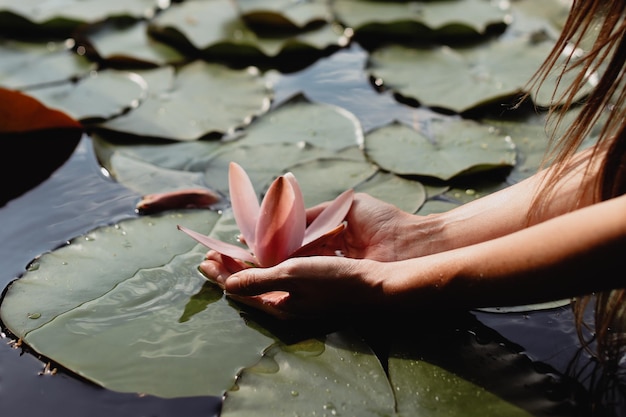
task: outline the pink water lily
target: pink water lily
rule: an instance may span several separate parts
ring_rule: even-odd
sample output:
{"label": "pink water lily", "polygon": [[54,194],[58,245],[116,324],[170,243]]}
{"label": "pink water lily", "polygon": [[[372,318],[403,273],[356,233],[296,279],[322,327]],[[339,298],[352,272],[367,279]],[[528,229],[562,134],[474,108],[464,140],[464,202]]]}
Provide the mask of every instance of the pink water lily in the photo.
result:
{"label": "pink water lily", "polygon": [[232,209],[236,223],[241,233],[240,240],[247,245],[248,249],[203,235],[182,226],[178,226],[179,230],[183,231],[200,243],[226,256],[240,260],[254,266],[267,267],[277,264],[321,244],[328,238],[341,232],[345,226],[343,222],[351,206],[354,195],[353,190],[347,190],[330,203],[310,225],[306,226],[306,212],[300,187],[293,174],[287,173],[274,180],[260,204],[250,179],[242,167],[232,161],[229,166],[229,184]]}

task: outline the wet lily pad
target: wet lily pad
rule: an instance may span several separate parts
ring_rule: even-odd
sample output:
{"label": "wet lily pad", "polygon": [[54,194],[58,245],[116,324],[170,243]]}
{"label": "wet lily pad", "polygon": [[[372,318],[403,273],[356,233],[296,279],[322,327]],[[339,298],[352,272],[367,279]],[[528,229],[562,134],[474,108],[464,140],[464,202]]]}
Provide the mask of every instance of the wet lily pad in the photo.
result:
{"label": "wet lily pad", "polygon": [[145,96],[147,92],[146,86],[142,79],[134,74],[126,71],[106,70],[92,73],[76,82],[61,83],[57,85],[50,85],[43,88],[27,89],[28,93],[40,100],[48,106],[62,110],[73,117],[84,122],[92,122],[109,119],[118,116],[136,106]]}
{"label": "wet lily pad", "polygon": [[237,233],[232,217],[218,224],[222,217],[206,209],[154,217],[148,216],[97,229],[61,248],[34,261],[25,275],[11,284],[1,306],[0,312],[3,323],[34,350],[74,372],[105,387],[116,391],[145,393],[165,397],[219,395],[231,386],[239,369],[256,361],[263,350],[272,343],[273,339],[247,326],[239,313],[220,293],[204,287],[206,282],[196,268],[205,250],[175,228],[178,223],[226,240]]}
{"label": "wet lily pad", "polygon": [[236,0],[237,9],[244,20],[251,28],[258,28],[268,30],[272,32],[278,32],[282,31],[296,33],[304,30],[308,27],[328,23],[328,6],[326,1],[322,0],[313,0],[302,2],[295,2],[288,0]]}
{"label": "wet lily pad", "polygon": [[377,416],[392,412],[394,405],[394,394],[379,360],[364,342],[349,332],[332,333],[322,340],[311,339],[289,346],[276,345],[271,347],[256,365],[246,369],[238,379],[236,388],[227,393],[221,415],[225,417],[246,416],[253,414],[259,416],[269,416],[290,415],[294,413],[308,415],[343,415],[347,413],[360,416]]}
{"label": "wet lily pad", "polygon": [[157,0],[141,0],[137,1],[113,0],[105,2],[94,0],[63,0],[59,1],[51,0],[44,1],[30,0],[17,2],[8,0],[1,0],[0,5],[0,32],[10,35],[17,33],[25,35],[29,32],[31,37],[39,32],[46,35],[65,36],[70,37],[73,31],[81,25],[98,22],[113,16],[124,16],[128,18],[140,19],[152,17],[159,8],[159,4],[165,3]]}
{"label": "wet lily pad", "polygon": [[106,131],[138,136],[174,140],[195,140],[206,137],[215,136],[219,137],[248,123],[256,116],[266,111],[269,105],[270,93],[266,84],[259,75],[243,70],[233,70],[218,64],[212,64],[201,61],[195,61],[177,70],[172,67],[168,67],[136,72],[146,84],[147,95],[132,112],[101,124],[100,127]]}
{"label": "wet lily pad", "polygon": [[200,1],[192,0],[177,4],[173,4],[169,9],[155,17],[150,23],[150,34],[156,38],[171,45],[189,55],[200,56],[206,59],[226,61],[238,65],[254,65],[264,67],[271,65],[285,67],[291,70],[303,68],[329,51],[335,50],[346,43],[344,34],[329,24],[314,27],[302,32],[280,36],[261,36],[248,27],[234,3],[227,0]]}
{"label": "wet lily pad", "polygon": [[365,150],[369,158],[384,169],[402,175],[415,175],[448,180],[456,176],[486,170],[499,169],[515,165],[515,147],[509,137],[499,134],[498,129],[467,120],[434,120],[428,130],[420,131],[401,123],[396,123],[374,130],[365,136]]}
{"label": "wet lily pad", "polygon": [[80,35],[81,39],[85,39],[85,45],[95,61],[105,61],[109,66],[128,67],[156,67],[171,64],[181,63],[186,59],[183,55],[173,48],[148,36],[148,21],[143,20],[135,22],[106,21],[101,24],[92,26]]}
{"label": "wet lily pad", "polygon": [[483,36],[489,28],[499,27],[501,31],[509,21],[507,5],[484,0],[465,0],[410,2],[343,0],[332,1],[331,7],[338,20],[355,31],[356,38],[370,44],[373,40],[377,43],[388,41],[414,41],[421,42],[434,39],[454,39],[461,41]]}
{"label": "wet lily pad", "polygon": [[64,43],[50,43],[45,46],[35,43],[8,41],[0,44],[0,52],[4,58],[0,61],[0,85],[21,91],[35,98],[47,106],[62,111],[75,119],[82,121],[104,120],[119,115],[141,100],[146,93],[144,83],[134,75],[125,71],[105,70],[95,71],[95,66],[86,58],[75,53]]}
{"label": "wet lily pad", "polygon": [[[346,330],[331,333],[321,338],[304,340],[290,345],[276,344],[269,348],[258,363],[243,370],[234,387],[226,393],[221,415],[225,417],[290,415],[294,414],[323,415],[396,416],[417,415],[430,417],[445,416],[525,416],[547,414],[567,415],[567,393],[573,389],[564,382],[553,380],[563,391],[563,397],[545,398],[539,388],[546,375],[536,370],[531,362],[503,340],[490,336],[482,329],[477,329],[483,339],[480,345],[471,336],[476,329],[469,331],[456,327],[452,336],[443,331],[433,333],[425,332],[424,337],[441,338],[416,341],[414,335],[393,334],[389,336],[389,354],[381,359],[358,333]],[[449,356],[438,362],[433,360],[435,349],[444,349]],[[519,385],[511,386],[510,380],[521,381]]]}
{"label": "wet lily pad", "polygon": [[[451,110],[458,113],[464,113],[477,107],[492,104],[500,106],[513,104],[513,98],[527,91],[530,79],[551,50],[553,42],[547,40],[536,42],[526,36],[514,39],[490,41],[482,45],[465,48],[452,48],[445,46],[419,49],[397,45],[380,48],[372,53],[370,58],[371,72],[375,77],[382,79],[386,86],[406,98],[414,99],[426,106]],[[533,102],[540,107],[547,107],[558,102],[553,102],[552,94],[557,85],[568,85],[572,75],[568,74],[557,84],[556,75],[549,77],[539,92],[530,91]],[[591,86],[578,92],[579,99],[589,92]],[[555,98],[561,98],[558,91]]]}
{"label": "wet lily pad", "polygon": [[360,184],[355,187],[355,191],[368,193],[374,197],[393,204],[403,210],[410,213],[414,213],[418,211],[426,201],[427,197],[427,191],[423,184],[415,180],[409,180],[404,178],[387,172],[379,171],[365,182]]}
{"label": "wet lily pad", "polygon": [[71,83],[87,76],[95,69],[94,65],[85,57],[78,55],[71,50],[71,43],[53,42],[45,44],[32,42],[6,41],[0,40],[0,54],[2,58],[0,62],[0,85],[14,89],[32,89]]}
{"label": "wet lily pad", "polygon": [[[227,141],[206,141],[161,145],[123,145],[110,143],[103,138],[96,140],[96,151],[101,161],[118,181],[142,193],[168,191],[174,183],[182,185],[186,179],[190,184],[198,185],[202,175],[204,185],[228,196],[228,164],[234,160],[245,168],[257,190],[262,191],[264,186],[295,164],[315,159],[333,157],[350,148],[357,150],[349,159],[365,160],[358,147],[362,140],[362,132],[357,120],[350,114],[334,106],[313,103],[296,99],[257,118],[241,132],[241,136]],[[170,181],[163,178],[171,174]],[[168,156],[163,158],[165,148]]]}

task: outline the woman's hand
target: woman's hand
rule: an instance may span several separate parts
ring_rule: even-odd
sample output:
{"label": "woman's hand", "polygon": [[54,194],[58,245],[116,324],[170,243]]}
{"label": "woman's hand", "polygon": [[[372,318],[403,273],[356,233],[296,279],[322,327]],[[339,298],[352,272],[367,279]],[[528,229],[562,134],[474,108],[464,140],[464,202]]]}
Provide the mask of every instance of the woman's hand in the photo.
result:
{"label": "woman's hand", "polygon": [[[409,225],[417,223],[418,216],[407,213],[392,205],[377,199],[365,193],[357,193],[351,208],[346,217],[347,227],[343,232],[328,241],[321,247],[314,247],[311,253],[302,254],[309,256],[323,255],[370,259],[387,262],[413,257],[416,254],[407,251],[417,249],[416,241],[407,245],[407,240],[411,238]],[[328,203],[324,203],[307,210],[307,219],[309,223],[319,214]]]}
{"label": "woman's hand", "polygon": [[248,268],[232,275],[222,281],[222,286],[230,298],[264,311],[279,318],[313,318],[326,317],[337,312],[346,315],[366,312],[369,306],[382,307],[384,296],[382,287],[383,283],[385,264],[376,261],[351,259],[333,256],[310,257],[289,259],[276,266],[269,268]]}
{"label": "woman's hand", "polygon": [[291,258],[272,268],[252,268],[244,263],[211,250],[200,265],[200,270],[208,279],[224,289],[230,298],[283,319],[320,317],[339,312],[347,314],[362,312],[367,305],[379,304],[382,294],[383,263],[363,259],[359,260],[335,256],[319,256]]}

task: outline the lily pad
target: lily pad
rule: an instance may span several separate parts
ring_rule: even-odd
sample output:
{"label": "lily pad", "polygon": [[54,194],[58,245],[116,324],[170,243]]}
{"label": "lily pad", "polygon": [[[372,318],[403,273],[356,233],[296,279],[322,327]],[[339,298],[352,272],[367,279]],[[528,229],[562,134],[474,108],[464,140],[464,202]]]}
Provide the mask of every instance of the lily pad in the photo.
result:
{"label": "lily pad", "polygon": [[109,66],[128,67],[155,67],[172,64],[181,63],[186,59],[183,55],[173,48],[148,36],[148,21],[144,20],[128,22],[111,21],[92,26],[79,36],[86,41],[87,52],[97,61],[105,61]]}
{"label": "lily pad", "polygon": [[274,32],[283,31],[295,33],[302,31],[313,25],[328,24],[328,6],[326,1],[322,0],[313,0],[302,2],[294,2],[290,0],[236,0],[237,7],[241,16],[248,25],[252,28],[261,28]]}
{"label": "lily pad", "polygon": [[147,137],[174,140],[195,140],[210,136],[221,136],[248,123],[256,116],[266,111],[269,105],[269,91],[262,78],[255,74],[242,70],[233,70],[217,64],[212,64],[201,61],[195,61],[177,70],[171,67],[136,72],[145,81],[147,88],[147,95],[132,112],[101,124],[100,128],[110,132]]}
{"label": "lily pad", "polygon": [[345,0],[333,1],[331,7],[338,20],[355,31],[356,39],[366,38],[366,44],[372,41],[397,40],[423,42],[428,39],[455,39],[461,41],[467,41],[469,37],[478,37],[484,35],[489,28],[497,27],[504,28],[508,19],[508,6],[484,0],[467,0],[408,2]]}
{"label": "lily pad", "polygon": [[179,223],[224,239],[237,233],[232,218],[216,226],[217,221],[225,219],[214,212],[200,210],[127,220],[115,225],[96,229],[84,236],[72,240],[70,244],[37,259],[23,276],[11,284],[3,301],[0,312],[3,323],[34,350],[87,379],[115,391],[145,393],[163,397],[180,397],[218,395],[231,386],[239,369],[257,361],[262,351],[275,340],[247,326],[237,310],[218,291],[205,288],[206,281],[196,268],[205,250],[175,228]]}
{"label": "lily pad", "polygon": [[518,36],[522,34],[531,34],[542,35],[556,40],[563,27],[569,13],[570,5],[566,2],[559,0],[525,0],[523,1],[511,2],[510,9],[512,17],[512,21],[507,31],[507,35]]}
{"label": "lily pad", "polygon": [[95,71],[95,66],[84,57],[72,52],[68,45],[60,43],[50,43],[46,46],[34,43],[10,41],[0,43],[0,53],[4,57],[0,62],[0,85],[24,92],[40,101],[47,106],[64,112],[75,119],[82,121],[107,119],[120,114],[138,102],[146,92],[142,81],[132,74],[125,71],[105,70]]}
{"label": "lily pad", "polygon": [[152,17],[159,8],[159,0],[140,0],[131,2],[124,0],[112,0],[105,2],[94,0],[47,0],[43,1],[37,0],[28,0],[17,2],[9,0],[0,0],[0,31],[9,35],[19,33],[26,35],[29,31],[31,36],[39,32],[46,35],[63,36],[69,37],[81,25],[94,23],[113,16],[124,16],[130,18],[139,19]]}
{"label": "lily pad", "polygon": [[330,24],[314,27],[302,32],[281,36],[262,36],[256,33],[247,26],[234,2],[226,0],[201,1],[189,0],[182,3],[174,4],[164,12],[155,17],[150,24],[150,34],[161,41],[169,44],[189,55],[200,56],[208,60],[217,60],[229,62],[238,65],[253,65],[262,67],[275,66],[285,66],[291,70],[303,68],[329,51],[335,50],[347,42],[343,33]]}
{"label": "lily pad", "polygon": [[[469,331],[456,327],[454,336],[447,335],[445,331],[424,336],[444,339],[415,341],[413,336],[395,334],[390,337],[389,356],[385,355],[381,360],[366,341],[355,332],[344,330],[328,334],[324,337],[306,340],[291,345],[277,344],[269,348],[257,364],[243,370],[234,387],[226,393],[221,417],[247,416],[326,415],[391,416],[420,415],[432,417],[443,416],[524,416],[552,414],[560,404],[560,399],[542,398],[541,390],[533,389],[548,377],[535,370],[531,362],[516,352],[504,340],[493,340],[481,329],[482,345],[471,340],[474,329]],[[451,357],[443,356],[439,364],[433,358],[435,349],[441,348],[442,342],[446,343],[445,350]],[[503,389],[499,382],[512,377],[524,384]],[[554,381],[566,393],[569,389],[565,383]],[[488,374],[492,381],[484,380]],[[452,347],[446,344],[456,342]],[[563,404],[570,400],[565,397]]]}
{"label": "lily pad", "polygon": [[497,168],[510,167],[515,164],[515,147],[509,138],[498,133],[497,129],[468,120],[433,120],[429,130],[418,131],[407,125],[396,123],[374,130],[365,136],[365,150],[369,158],[384,169],[402,175],[414,175],[439,178],[445,180],[464,174]]}
{"label": "lily pad", "polygon": [[145,84],[142,79],[135,74],[126,71],[106,70],[101,70],[74,82],[61,83],[57,85],[50,85],[43,88],[28,89],[27,92],[50,107],[56,108],[85,123],[109,119],[120,115],[137,105],[147,93]]}
{"label": "lily pad", "polygon": [[2,58],[0,62],[0,85],[10,88],[23,90],[27,89],[42,88],[62,84],[69,84],[90,74],[96,68],[85,56],[80,56],[72,51],[68,44],[57,42],[51,42],[46,44],[30,42],[0,41],[0,54]]}
{"label": "lily pad", "polygon": [[[372,52],[370,59],[371,73],[376,77],[382,79],[386,86],[404,97],[416,100],[425,106],[450,110],[459,113],[464,113],[481,106],[496,104],[500,106],[513,104],[513,98],[527,91],[528,83],[552,48],[553,42],[547,40],[536,42],[526,36],[512,39],[494,40],[482,45],[456,49],[446,46],[427,48],[411,48],[399,45],[384,47]],[[560,91],[569,84],[573,73],[568,73],[558,82],[556,75],[549,77],[538,92],[530,91],[533,102],[541,107],[560,104],[553,100],[552,93],[558,84],[561,88],[554,97],[560,98]],[[577,97],[581,98],[590,91],[591,85],[578,92]]]}
{"label": "lily pad", "polygon": [[332,333],[321,340],[315,339],[307,340],[289,346],[279,345],[272,346],[257,364],[244,370],[233,390],[227,392],[221,416],[226,417],[246,416],[321,415],[339,415],[378,416],[391,413],[394,407],[394,394],[388,382],[382,365],[366,343],[349,332]]}
{"label": "lily pad", "polygon": [[149,194],[166,192],[195,187],[200,188],[207,187],[204,183],[204,176],[202,173],[162,168],[127,156],[123,154],[115,154],[112,155],[108,163],[109,167],[109,172],[115,177],[117,181],[123,184],[128,188],[142,194]]}
{"label": "lily pad", "polygon": [[290,167],[289,169],[297,179],[302,190],[306,206],[312,206],[327,201],[331,200],[347,189],[354,188],[365,181],[376,173],[378,169],[375,165],[365,161],[346,160],[339,158],[328,158],[315,160]]}
{"label": "lily pad", "polygon": [[383,201],[388,202],[409,213],[414,213],[418,211],[425,202],[427,198],[427,191],[423,184],[415,180],[410,180],[387,172],[379,171],[365,182],[360,184],[355,187],[355,191],[368,193],[370,195]]}
{"label": "lily pad", "polygon": [[[206,186],[228,196],[228,164],[232,161],[239,162],[245,169],[260,194],[266,185],[293,165],[314,159],[335,157],[348,150],[354,150],[349,156],[343,155],[346,159],[364,161],[364,156],[358,147],[362,140],[362,132],[357,120],[349,113],[337,107],[295,99],[259,117],[241,131],[241,135],[235,139],[219,141],[202,141],[156,145],[139,144],[135,145],[114,144],[102,138],[96,140],[96,151],[103,164],[119,182],[142,193],[168,191],[173,183],[182,184],[186,179],[196,186],[202,174]],[[168,170],[172,174],[170,181],[162,177],[169,175]],[[163,149],[167,149],[165,158]]]}

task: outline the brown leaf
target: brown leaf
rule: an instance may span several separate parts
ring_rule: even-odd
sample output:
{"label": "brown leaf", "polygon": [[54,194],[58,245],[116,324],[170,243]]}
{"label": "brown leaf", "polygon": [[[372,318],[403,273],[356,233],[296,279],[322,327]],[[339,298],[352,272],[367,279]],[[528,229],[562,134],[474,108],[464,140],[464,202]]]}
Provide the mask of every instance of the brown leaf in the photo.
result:
{"label": "brown leaf", "polygon": [[50,109],[36,99],[21,92],[2,88],[0,88],[0,134],[5,133],[23,133],[41,130],[56,129],[78,129],[82,130],[82,125],[76,120],[64,113],[58,110]]}

